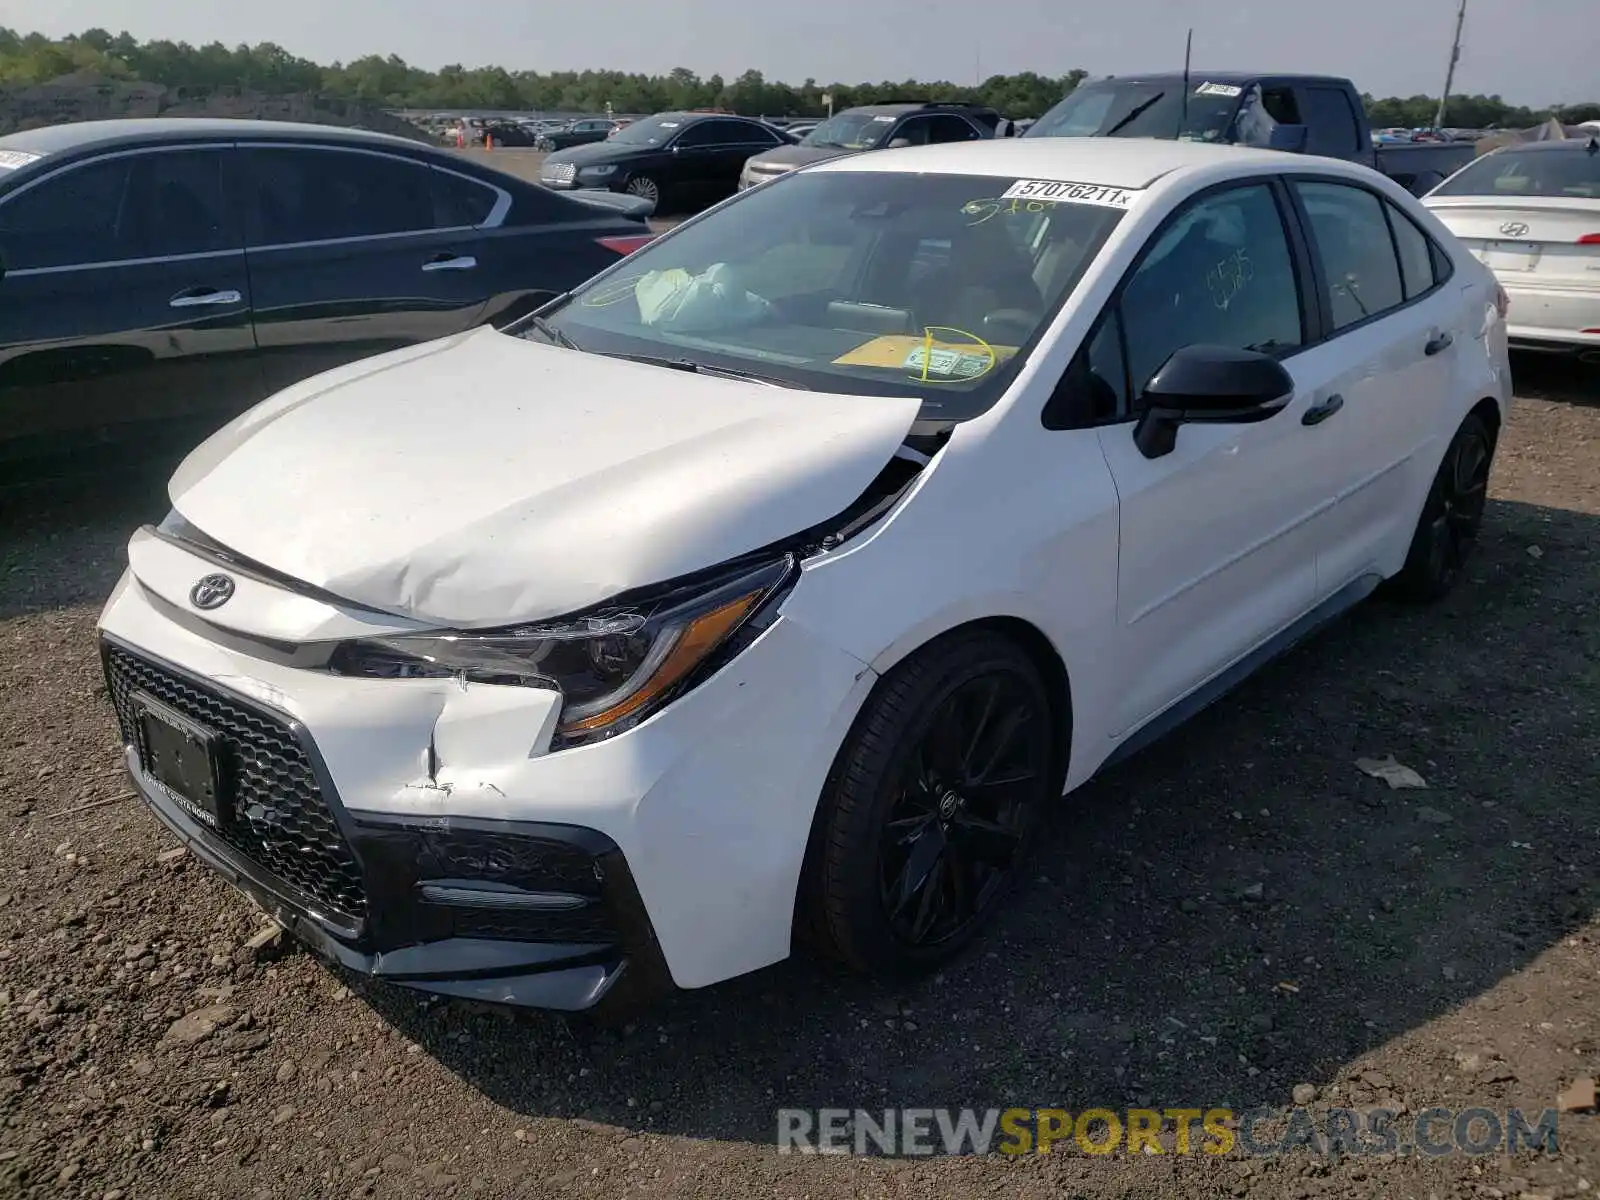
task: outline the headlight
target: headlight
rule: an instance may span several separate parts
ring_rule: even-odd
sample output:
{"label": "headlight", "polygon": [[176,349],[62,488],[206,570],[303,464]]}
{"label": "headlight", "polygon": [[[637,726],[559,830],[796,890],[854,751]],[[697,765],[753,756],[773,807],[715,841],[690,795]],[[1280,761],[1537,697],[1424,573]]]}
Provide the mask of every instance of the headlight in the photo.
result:
{"label": "headlight", "polygon": [[472,682],[535,687],[559,691],[564,699],[555,744],[565,746],[608,737],[634,726],[678,694],[702,668],[739,645],[736,635],[753,633],[761,626],[756,614],[769,617],[774,608],[768,602],[794,578],[794,560],[787,556],[754,569],[649,595],[632,604],[621,600],[560,621],[498,629],[363,639],[339,644],[328,663],[336,674],[374,678],[459,678]]}
{"label": "headlight", "polygon": [[590,177],[601,178],[606,177],[614,173],[617,168],[613,165],[600,165],[581,168],[581,174]]}

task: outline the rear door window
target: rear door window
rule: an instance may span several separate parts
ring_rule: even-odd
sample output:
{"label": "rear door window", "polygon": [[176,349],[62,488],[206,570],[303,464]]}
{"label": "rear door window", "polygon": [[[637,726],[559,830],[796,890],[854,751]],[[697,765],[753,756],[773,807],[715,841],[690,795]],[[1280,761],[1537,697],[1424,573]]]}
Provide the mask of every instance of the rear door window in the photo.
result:
{"label": "rear door window", "polygon": [[931,128],[930,141],[934,144],[977,140],[980,136],[976,128],[968,121],[960,117],[946,114],[930,118]]}
{"label": "rear door window", "polygon": [[1326,86],[1310,86],[1303,89],[1302,117],[1308,128],[1306,146],[1307,153],[1332,157],[1352,157],[1359,148],[1359,126],[1348,94],[1344,89]]}
{"label": "rear door window", "polygon": [[1321,261],[1331,298],[1334,327],[1338,331],[1403,304],[1405,292],[1399,263],[1379,196],[1360,187],[1316,181],[1297,181],[1294,185],[1309,217],[1315,249]]}
{"label": "rear door window", "polygon": [[436,226],[443,228],[476,227],[488,220],[501,195],[493,188],[445,170],[434,168],[432,172]]}
{"label": "rear door window", "polygon": [[244,149],[255,207],[254,246],[271,246],[368,237],[425,231],[435,228],[433,179],[427,166],[387,155],[337,149],[263,147]]}
{"label": "rear door window", "polygon": [[1392,204],[1384,201],[1384,207],[1389,219],[1400,261],[1404,294],[1407,300],[1414,299],[1431,289],[1437,281],[1435,274],[1435,254],[1430,240],[1409,217]]}

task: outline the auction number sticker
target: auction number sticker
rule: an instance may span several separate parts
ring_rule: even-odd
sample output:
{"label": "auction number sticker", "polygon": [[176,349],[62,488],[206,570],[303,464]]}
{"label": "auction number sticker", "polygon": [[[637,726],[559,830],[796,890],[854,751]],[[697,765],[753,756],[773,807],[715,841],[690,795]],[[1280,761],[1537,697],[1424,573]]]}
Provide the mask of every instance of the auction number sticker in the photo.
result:
{"label": "auction number sticker", "polygon": [[1244,90],[1241,86],[1208,82],[1204,82],[1196,90],[1196,95],[1205,95],[1227,97],[1231,98],[1240,96]]}
{"label": "auction number sticker", "polygon": [[0,150],[0,170],[13,170],[23,167],[40,160],[43,156],[39,154],[16,150]]}
{"label": "auction number sticker", "polygon": [[1081,204],[1124,210],[1131,209],[1142,190],[1061,180],[1017,180],[1002,194],[1001,199],[1018,199]]}

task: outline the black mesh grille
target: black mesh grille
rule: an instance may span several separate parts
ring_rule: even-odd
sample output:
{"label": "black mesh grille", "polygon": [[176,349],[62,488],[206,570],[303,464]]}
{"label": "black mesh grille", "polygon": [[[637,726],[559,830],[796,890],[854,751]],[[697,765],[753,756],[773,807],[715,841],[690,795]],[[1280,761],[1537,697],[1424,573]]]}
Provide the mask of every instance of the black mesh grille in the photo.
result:
{"label": "black mesh grille", "polygon": [[300,743],[282,720],[210,688],[203,687],[110,644],[106,648],[108,680],[124,743],[137,745],[143,755],[142,733],[130,697],[138,689],[218,735],[225,781],[221,803],[226,809],[215,833],[232,848],[314,900],[348,918],[364,918],[367,906],[360,870],[323,797],[311,763]]}
{"label": "black mesh grille", "polygon": [[457,935],[499,940],[609,944],[617,940],[617,933],[607,913],[598,905],[584,909],[556,912],[459,908],[452,910]]}

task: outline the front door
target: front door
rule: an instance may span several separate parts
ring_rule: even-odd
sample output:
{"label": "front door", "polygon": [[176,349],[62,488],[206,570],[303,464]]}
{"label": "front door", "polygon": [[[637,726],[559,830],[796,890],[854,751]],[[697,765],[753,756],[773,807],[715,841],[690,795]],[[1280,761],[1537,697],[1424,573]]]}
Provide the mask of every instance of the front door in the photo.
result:
{"label": "front door", "polygon": [[278,390],[318,372],[373,355],[458,332],[476,325],[489,299],[478,230],[449,225],[436,208],[435,181],[430,166],[401,156],[339,147],[254,145],[239,149],[246,166],[248,263],[254,299],[255,334],[272,389]]}
{"label": "front door", "polygon": [[135,454],[187,448],[265,393],[251,328],[251,297],[238,221],[228,202],[224,182],[233,150],[229,145],[180,146],[111,154],[45,176],[0,200],[0,251],[6,271],[0,281],[0,459],[51,459],[71,452],[74,466],[92,467],[88,449],[140,432]]}
{"label": "front door", "polygon": [[1119,689],[1114,737],[1126,735],[1290,625],[1315,604],[1320,525],[1336,486],[1335,433],[1304,417],[1323,396],[1325,381],[1303,372],[1295,353],[1306,340],[1307,314],[1282,216],[1283,201],[1272,183],[1263,181],[1208,194],[1190,203],[1155,236],[1088,351],[1098,363],[1119,363],[1118,342],[1126,347],[1126,412],[1137,418],[1140,394],[1152,374],[1182,345],[1207,344],[1274,352],[1296,379],[1296,393],[1284,411],[1257,425],[1183,425],[1171,453],[1151,459],[1137,449],[1130,422],[1105,425],[1098,435],[1119,495],[1118,640]]}

